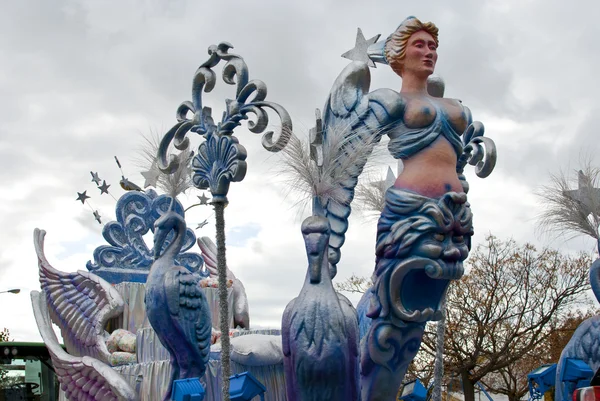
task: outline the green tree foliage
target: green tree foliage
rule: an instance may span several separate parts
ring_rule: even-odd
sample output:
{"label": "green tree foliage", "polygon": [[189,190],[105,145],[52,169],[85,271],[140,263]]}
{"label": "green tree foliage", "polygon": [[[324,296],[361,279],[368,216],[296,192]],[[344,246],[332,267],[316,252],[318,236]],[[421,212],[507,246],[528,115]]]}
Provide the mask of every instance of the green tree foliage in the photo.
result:
{"label": "green tree foliage", "polygon": [[[8,371],[4,369],[0,366],[0,389],[1,389],[12,383],[14,381],[9,377],[8,376]],[[0,342],[6,342],[10,341],[9,329],[5,328],[0,331]],[[1,361],[0,364],[2,363]]]}
{"label": "green tree foliage", "polygon": [[10,331],[6,328],[5,328],[1,331],[0,332],[0,342],[6,342],[10,341],[9,332]]}

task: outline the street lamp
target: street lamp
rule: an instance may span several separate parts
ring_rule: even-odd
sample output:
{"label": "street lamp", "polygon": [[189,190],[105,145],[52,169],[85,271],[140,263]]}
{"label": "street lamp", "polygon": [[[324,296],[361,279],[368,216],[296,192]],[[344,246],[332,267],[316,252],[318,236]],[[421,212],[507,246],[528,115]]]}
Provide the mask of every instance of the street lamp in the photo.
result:
{"label": "street lamp", "polygon": [[17,288],[16,289],[12,289],[3,291],[0,291],[0,294],[5,293],[11,293],[16,294],[20,293],[21,290]]}

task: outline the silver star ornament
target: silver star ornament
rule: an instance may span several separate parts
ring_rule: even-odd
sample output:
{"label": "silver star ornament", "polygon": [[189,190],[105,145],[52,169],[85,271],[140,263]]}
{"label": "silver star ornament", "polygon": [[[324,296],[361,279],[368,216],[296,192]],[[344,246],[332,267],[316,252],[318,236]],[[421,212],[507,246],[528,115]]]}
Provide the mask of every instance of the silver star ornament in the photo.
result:
{"label": "silver star ornament", "polygon": [[99,177],[97,172],[94,172],[90,171],[90,173],[92,176],[92,182],[95,182],[96,185],[99,185],[101,180]]}
{"label": "silver star ornament", "polygon": [[368,54],[368,50],[369,46],[376,43],[380,36],[380,33],[370,39],[366,40],[360,28],[358,28],[357,33],[356,40],[354,48],[342,54],[342,57],[355,61],[365,62],[370,67],[376,67],[374,62],[369,58]]}
{"label": "silver star ornament", "polygon": [[77,192],[78,196],[76,200],[77,201],[81,201],[83,205],[85,203],[86,199],[89,199],[90,197],[86,195],[86,192],[88,191],[85,191],[82,193]]}
{"label": "silver star ornament", "polygon": [[105,193],[108,194],[108,189],[110,186],[111,185],[107,184],[105,180],[104,180],[102,185],[98,186],[98,189],[100,189],[102,195],[103,194]]}
{"label": "silver star ornament", "polygon": [[198,196],[199,202],[200,200],[200,205],[207,205],[210,198],[206,197],[204,193],[203,192],[201,196]]}

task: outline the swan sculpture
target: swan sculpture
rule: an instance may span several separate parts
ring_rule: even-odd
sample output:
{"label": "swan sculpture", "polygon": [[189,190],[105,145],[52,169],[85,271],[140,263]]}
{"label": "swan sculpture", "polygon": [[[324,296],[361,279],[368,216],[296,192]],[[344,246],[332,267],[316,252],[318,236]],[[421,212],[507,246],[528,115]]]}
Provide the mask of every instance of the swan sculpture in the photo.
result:
{"label": "swan sculpture", "polygon": [[[50,354],[57,377],[67,398],[72,401],[114,401],[121,400],[134,401],[138,396],[125,379],[108,365],[109,355],[105,342],[107,335],[104,328],[108,319],[119,315],[123,310],[123,300],[120,295],[109,283],[92,273],[82,271],[67,273],[54,269],[47,260],[43,250],[45,231],[34,229],[34,244],[38,260],[41,292],[35,291],[31,292],[33,310],[40,334]],[[52,328],[52,321],[60,328],[67,352],[60,345]]]}

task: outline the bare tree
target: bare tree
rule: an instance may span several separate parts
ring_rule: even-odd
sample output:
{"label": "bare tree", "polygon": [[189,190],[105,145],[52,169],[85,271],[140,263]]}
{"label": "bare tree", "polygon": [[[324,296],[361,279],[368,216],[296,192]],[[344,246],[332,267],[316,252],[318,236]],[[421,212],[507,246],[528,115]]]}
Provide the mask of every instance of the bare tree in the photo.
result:
{"label": "bare tree", "polygon": [[[519,361],[528,357],[535,358],[534,352],[549,339],[553,322],[559,321],[569,313],[573,306],[584,303],[585,293],[590,287],[587,275],[591,257],[583,254],[576,257],[565,256],[554,250],[544,249],[538,252],[531,244],[519,245],[512,240],[503,241],[489,235],[485,244],[478,247],[471,255],[469,261],[470,271],[458,282],[451,285],[447,298],[447,317],[445,337],[445,370],[450,375],[461,376],[466,401],[474,401],[475,384],[492,373],[504,371],[516,376],[527,374],[519,370]],[[423,338],[422,351],[434,357],[436,346],[436,332],[428,331]]]}
{"label": "bare tree", "polygon": [[593,309],[585,310],[579,309],[575,311],[569,311],[565,315],[561,315],[559,321],[550,325],[547,339],[531,351],[518,360],[504,368],[496,372],[491,373],[482,378],[481,382],[493,392],[497,394],[504,394],[511,400],[520,400],[528,391],[528,387],[527,374],[541,365],[547,363],[554,363],[558,362],[562,351],[581,322],[597,314],[598,310]]}
{"label": "bare tree", "polygon": [[364,293],[370,288],[372,284],[372,280],[365,277],[361,277],[357,276],[353,273],[351,276],[344,281],[335,283],[334,288],[339,292]]}

